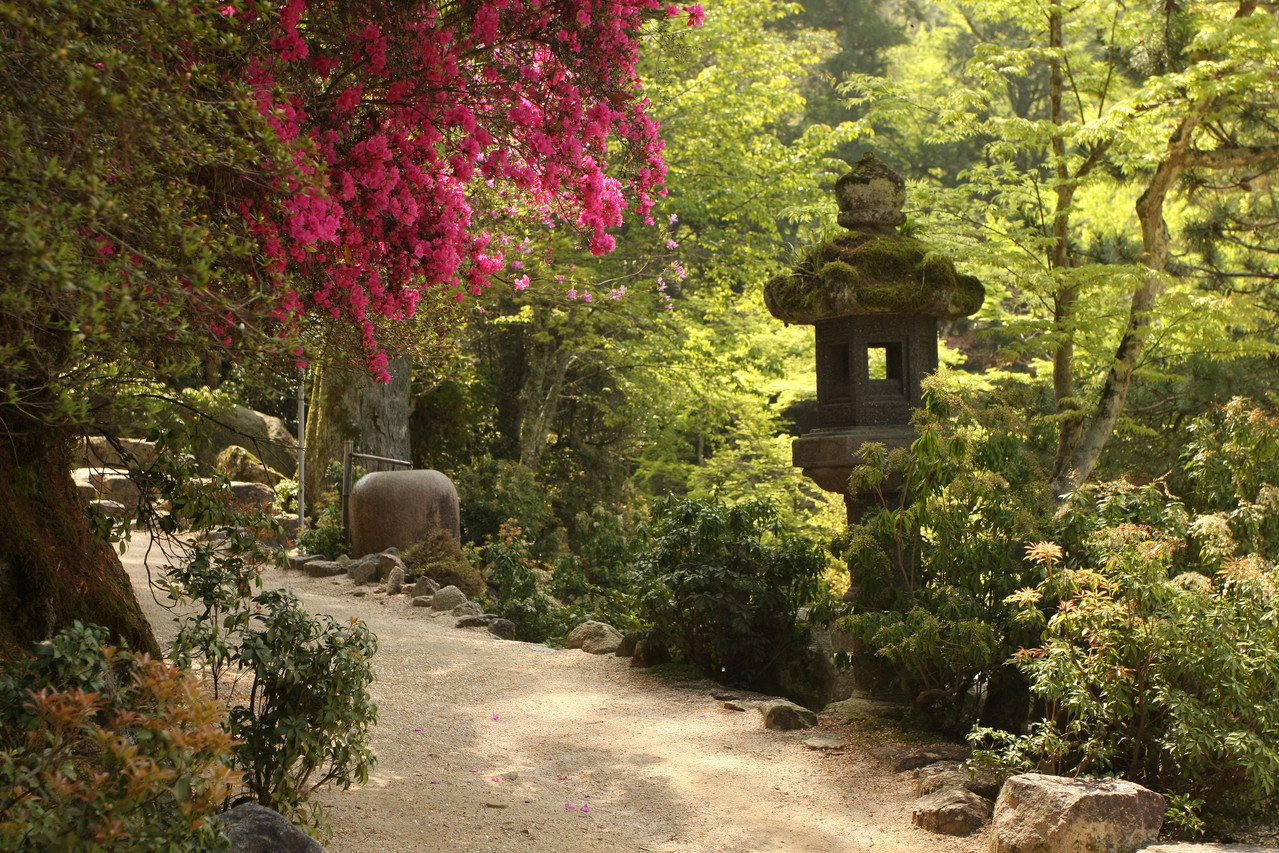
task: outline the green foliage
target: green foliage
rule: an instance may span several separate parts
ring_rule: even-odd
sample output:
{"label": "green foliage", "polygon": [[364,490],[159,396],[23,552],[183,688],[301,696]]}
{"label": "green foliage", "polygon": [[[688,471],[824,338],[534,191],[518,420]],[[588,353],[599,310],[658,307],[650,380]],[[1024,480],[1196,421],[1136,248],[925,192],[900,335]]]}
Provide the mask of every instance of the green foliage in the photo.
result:
{"label": "green foliage", "polygon": [[500,528],[511,519],[536,540],[555,525],[555,517],[544,489],[538,482],[533,471],[517,462],[485,456],[458,472],[456,482],[459,494],[463,541],[478,543],[499,535]]}
{"label": "green foliage", "polygon": [[549,565],[537,559],[532,552],[532,547],[523,530],[512,522],[501,526],[497,537],[489,539],[481,551],[488,578],[497,588],[490,611],[515,623],[515,638],[530,642],[540,642],[565,635],[570,628],[570,614],[547,591],[551,574]]}
{"label": "green foliage", "polygon": [[0,849],[37,853],[165,853],[226,848],[215,813],[231,789],[236,775],[229,769],[231,738],[222,725],[224,708],[204,695],[194,675],[157,661],[106,645],[106,630],[77,623],[36,647],[34,656],[0,671]]}
{"label": "green foliage", "polygon": [[[1236,400],[1203,417],[1192,428],[1197,440],[1187,453],[1188,502],[1180,500],[1164,486],[1096,488],[1092,513],[1083,505],[1073,509],[1084,521],[1078,553],[1064,555],[1058,546],[1041,542],[1030,554],[1044,567],[1044,580],[1011,596],[1029,626],[1044,630],[1044,645],[1021,653],[1017,661],[1048,710],[1024,737],[979,730],[999,760],[1058,774],[1117,774],[1170,794],[1170,818],[1188,832],[1205,826],[1220,831],[1224,819],[1273,814],[1279,776],[1279,713],[1271,699],[1279,689],[1279,579],[1272,554],[1279,504],[1248,498],[1273,492],[1276,470],[1271,449],[1279,434],[1279,418]],[[1061,602],[1045,614],[1045,603]]]}
{"label": "green foliage", "polygon": [[480,573],[470,561],[453,535],[447,531],[438,530],[431,533],[426,540],[413,546],[401,555],[406,567],[415,578],[426,577],[434,580],[442,586],[454,585],[471,598],[477,597],[485,591],[486,585]]}
{"label": "green foliage", "polygon": [[372,725],[376,723],[377,709],[367,690],[374,677],[371,662],[377,642],[364,624],[353,618],[344,626],[326,615],[315,616],[302,610],[295,595],[285,590],[270,590],[253,597],[254,612],[249,627],[241,632],[229,661],[250,678],[244,704],[232,704],[228,727],[238,742],[235,748],[236,763],[243,771],[246,791],[256,801],[289,816],[304,817],[312,827],[327,828],[321,807],[307,803],[312,790],[331,782],[345,790],[354,782],[365,783],[376,760],[369,746]]}
{"label": "green foliage", "polygon": [[323,810],[307,802],[316,787],[331,782],[344,788],[365,778],[375,759],[368,745],[377,710],[368,693],[376,641],[361,622],[339,625],[329,616],[313,616],[300,609],[293,593],[275,590],[252,594],[261,585],[262,545],[254,535],[232,527],[222,542],[194,544],[170,570],[162,582],[175,602],[193,605],[194,613],[181,619],[172,654],[181,665],[201,667],[209,677],[215,696],[231,705],[229,729],[236,740],[233,760],[244,776],[245,795],[288,816],[303,820],[318,832],[327,830]]}
{"label": "green foliage", "polygon": [[647,534],[651,541],[638,563],[641,616],[652,626],[652,634],[685,660],[716,680],[766,689],[776,684],[779,671],[790,661],[805,654],[810,630],[797,619],[800,608],[819,602],[826,593],[821,580],[827,566],[822,552],[806,541],[788,534],[778,522],[775,508],[765,501],[751,501],[733,506],[714,500],[690,500],[670,497],[655,503]]}
{"label": "green foliage", "polygon": [[875,496],[874,507],[835,544],[848,565],[854,613],[840,622],[863,646],[853,662],[867,672],[882,671],[884,660],[891,665],[888,677],[937,728],[963,733],[982,709],[975,699],[1014,651],[1034,636],[1016,622],[1005,598],[1032,578],[1034,570],[1021,560],[1022,543],[1035,539],[1051,513],[1040,437],[1016,408],[1026,403],[1024,386],[1008,385],[991,395],[965,394],[942,388],[943,380],[935,380],[927,392],[928,411],[919,418],[920,436],[909,448],[888,452],[881,446],[863,446],[864,463],[854,473],[849,487]]}

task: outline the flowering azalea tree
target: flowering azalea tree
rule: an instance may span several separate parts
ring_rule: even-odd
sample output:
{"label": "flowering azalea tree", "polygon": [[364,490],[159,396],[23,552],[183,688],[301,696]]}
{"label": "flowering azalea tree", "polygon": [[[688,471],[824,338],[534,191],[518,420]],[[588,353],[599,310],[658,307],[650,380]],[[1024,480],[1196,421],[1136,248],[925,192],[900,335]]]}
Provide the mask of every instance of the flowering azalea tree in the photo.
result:
{"label": "flowering azalea tree", "polygon": [[608,251],[625,211],[646,218],[663,178],[662,143],[635,71],[639,40],[647,30],[699,23],[701,7],[664,6],[657,0],[502,0],[487,2],[161,2],[142,7],[124,0],[0,0],[0,428],[0,584],[18,591],[4,602],[7,643],[36,639],[70,618],[101,621],[137,644],[151,644],[111,551],[95,547],[68,478],[70,439],[79,432],[116,428],[130,391],[186,372],[213,351],[225,357],[304,356],[297,333],[309,327],[339,338],[353,331],[359,355],[376,374],[385,372],[384,337],[395,324],[411,320],[431,288],[448,288],[460,299],[485,287],[505,266],[498,237],[516,223],[560,221],[580,230],[594,252]]}

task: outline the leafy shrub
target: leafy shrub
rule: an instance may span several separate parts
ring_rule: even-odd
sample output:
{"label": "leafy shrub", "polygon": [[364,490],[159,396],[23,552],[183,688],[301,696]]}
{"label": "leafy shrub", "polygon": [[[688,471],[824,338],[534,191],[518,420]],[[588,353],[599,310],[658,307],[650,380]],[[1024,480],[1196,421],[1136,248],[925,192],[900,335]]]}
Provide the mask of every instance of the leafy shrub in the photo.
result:
{"label": "leafy shrub", "polygon": [[522,529],[512,522],[501,526],[497,537],[489,540],[481,552],[490,579],[496,587],[490,611],[513,622],[517,639],[539,642],[565,634],[569,629],[569,615],[560,603],[548,595],[545,588],[551,573],[548,565],[532,556],[530,544]]}
{"label": "leafy shrub", "polygon": [[1020,678],[1004,664],[1020,646],[1033,644],[1036,633],[1018,621],[1006,597],[1039,576],[1023,559],[1024,542],[1033,541],[1052,512],[1032,430],[1007,400],[966,398],[932,388],[928,394],[929,409],[919,422],[920,436],[908,449],[887,453],[882,446],[863,446],[865,463],[854,472],[852,487],[876,496],[877,505],[836,542],[835,549],[848,563],[854,613],[840,623],[862,646],[852,662],[865,673],[875,673],[909,696],[931,726],[964,734],[984,708],[989,717],[1015,729],[1029,709]]}
{"label": "leafy shrub", "polygon": [[231,738],[222,725],[224,708],[204,695],[192,674],[151,659],[105,645],[107,630],[77,623],[36,648],[35,658],[12,665],[0,675],[0,850],[92,853],[223,849],[225,844],[213,815],[232,787],[236,775],[229,767]]}
{"label": "leafy shrub", "polygon": [[428,577],[443,586],[453,585],[470,597],[477,597],[485,591],[486,585],[480,572],[467,558],[456,539],[448,531],[438,530],[432,532],[425,540],[409,548],[401,557],[407,568],[415,577]]}
{"label": "leafy shrub", "polygon": [[544,544],[552,542],[545,536],[557,524],[551,503],[532,470],[516,462],[485,456],[457,474],[456,483],[460,497],[460,516],[463,542],[483,543],[492,538],[501,538],[500,528],[511,520],[528,534],[539,556],[544,558],[550,555]]}
{"label": "leafy shrub", "polygon": [[233,529],[223,543],[196,545],[186,560],[171,568],[165,581],[174,600],[195,604],[195,613],[180,620],[173,653],[180,664],[200,666],[208,673],[215,695],[232,706],[228,726],[236,741],[234,763],[243,773],[246,796],[322,831],[327,827],[319,806],[307,807],[310,794],[317,786],[331,782],[347,788],[353,781],[364,781],[375,760],[367,745],[377,712],[367,689],[372,680],[371,658],[377,643],[361,622],[340,625],[327,616],[316,617],[301,610],[293,593],[277,590],[251,595],[260,584],[256,540]]}
{"label": "leafy shrub", "polygon": [[1070,531],[1082,537],[1073,554],[1047,542],[1030,552],[1044,570],[1044,580],[1009,597],[1028,626],[1044,630],[1044,646],[1019,653],[1018,661],[1047,710],[1024,737],[980,730],[974,736],[989,746],[993,757],[1015,765],[1066,774],[1117,774],[1170,794],[1169,821],[1184,831],[1251,814],[1273,814],[1279,785],[1279,709],[1272,699],[1279,691],[1279,578],[1273,557],[1279,510],[1274,483],[1279,480],[1279,418],[1235,400],[1195,421],[1184,474],[1185,502],[1161,481],[1141,487],[1106,483],[1081,492],[1071,511]]}
{"label": "leafy shrub", "polygon": [[716,680],[768,689],[776,684],[778,672],[788,660],[801,656],[808,645],[808,628],[796,620],[799,609],[820,599],[825,592],[821,579],[827,566],[822,552],[807,542],[784,532],[770,503],[756,500],[729,507],[713,499],[691,500],[668,497],[654,504],[647,553],[639,559],[639,591],[641,616],[653,626],[652,634],[688,662]]}
{"label": "leafy shrub", "polygon": [[244,773],[244,785],[254,800],[287,815],[305,816],[311,826],[324,826],[323,812],[314,804],[307,815],[304,809],[312,789],[333,782],[345,790],[354,782],[364,783],[376,759],[368,745],[378,711],[367,690],[373,679],[371,661],[377,642],[364,624],[354,619],[344,626],[326,615],[315,616],[302,610],[295,595],[285,590],[271,590],[254,597],[253,625],[239,634],[240,645],[231,654],[231,661],[250,676],[246,701],[231,707],[229,728],[239,742],[235,748],[236,763]]}
{"label": "leafy shrub", "polygon": [[578,623],[591,619],[604,621],[623,631],[639,628],[637,599],[634,588],[635,537],[636,511],[598,506],[589,513],[579,513],[574,521],[571,539],[573,552],[559,555],[553,563],[550,593],[570,609],[572,622]]}

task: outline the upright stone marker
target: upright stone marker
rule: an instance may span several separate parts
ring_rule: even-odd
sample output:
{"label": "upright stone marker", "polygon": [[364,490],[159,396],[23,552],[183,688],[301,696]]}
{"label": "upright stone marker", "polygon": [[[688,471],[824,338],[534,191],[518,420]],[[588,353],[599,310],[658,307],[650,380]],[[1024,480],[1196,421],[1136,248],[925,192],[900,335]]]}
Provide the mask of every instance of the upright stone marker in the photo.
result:
{"label": "upright stone marker", "polygon": [[890,448],[909,446],[916,436],[910,422],[912,409],[921,405],[921,378],[936,369],[938,321],[958,319],[976,312],[984,300],[984,289],[976,278],[956,272],[953,262],[920,240],[896,233],[904,221],[905,181],[868,152],[835,184],[840,223],[849,233],[809,248],[799,266],[768,281],[763,294],[769,311],[784,322],[815,325],[818,411],[818,427],[793,442],[793,464],[825,490],[845,495],[850,521],[855,521],[864,507],[859,496],[847,494],[849,474],[862,461],[857,452],[865,442],[878,442]]}
{"label": "upright stone marker", "polygon": [[438,471],[426,469],[369,473],[358,480],[351,490],[349,502],[352,553],[356,556],[384,551],[391,546],[403,551],[424,540],[434,530],[446,530],[460,541],[460,515],[458,494],[452,480]]}

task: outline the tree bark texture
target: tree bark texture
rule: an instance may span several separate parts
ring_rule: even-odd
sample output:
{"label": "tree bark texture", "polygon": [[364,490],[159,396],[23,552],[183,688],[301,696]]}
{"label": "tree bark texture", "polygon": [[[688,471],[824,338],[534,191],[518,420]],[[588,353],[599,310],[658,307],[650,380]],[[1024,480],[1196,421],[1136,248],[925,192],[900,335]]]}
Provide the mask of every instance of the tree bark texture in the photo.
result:
{"label": "tree bark texture", "polygon": [[139,608],[129,579],[113,547],[95,539],[89,529],[85,507],[77,493],[70,474],[71,462],[70,441],[34,430],[25,434],[11,433],[0,440],[0,659],[10,659],[77,620],[107,627],[116,643],[158,656],[160,651],[150,626]]}
{"label": "tree bark texture", "polygon": [[409,437],[410,391],[412,363],[406,356],[392,360],[388,367],[391,377],[390,383],[378,383],[365,373],[341,366],[321,365],[316,371],[306,425],[307,493],[317,497],[324,491],[326,470],[334,463],[342,463],[344,442],[354,441],[356,451],[391,458],[409,460],[411,452]]}

